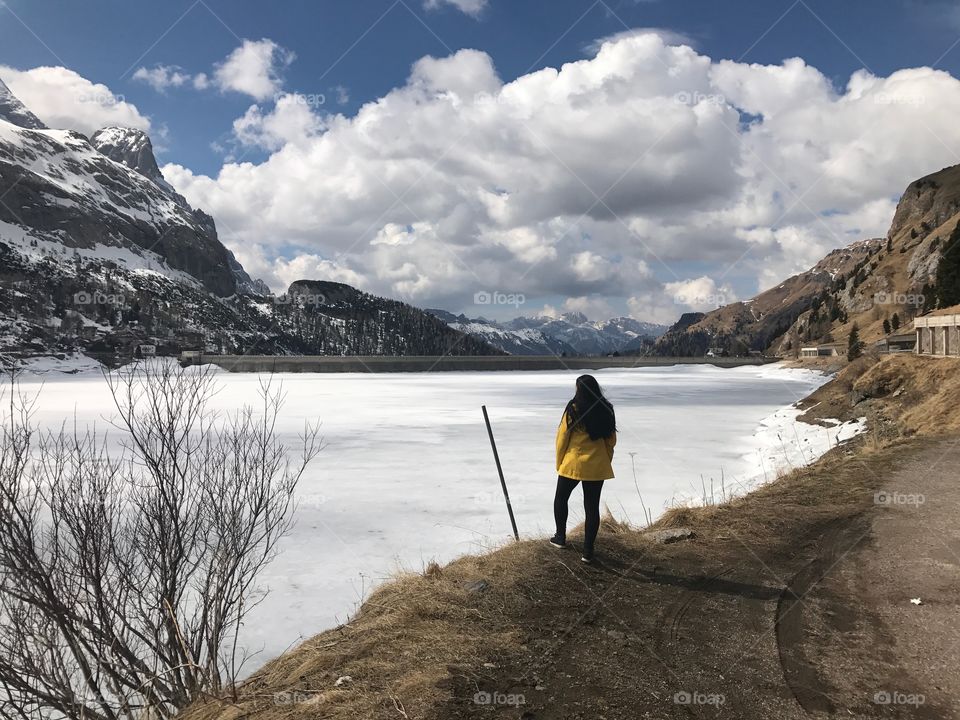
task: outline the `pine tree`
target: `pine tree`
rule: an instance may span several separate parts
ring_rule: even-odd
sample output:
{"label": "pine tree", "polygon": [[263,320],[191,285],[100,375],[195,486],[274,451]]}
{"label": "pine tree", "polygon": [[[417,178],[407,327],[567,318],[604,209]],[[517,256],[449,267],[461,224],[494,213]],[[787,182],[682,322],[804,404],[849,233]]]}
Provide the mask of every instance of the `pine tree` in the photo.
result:
{"label": "pine tree", "polygon": [[898,331],[900,327],[900,319],[898,313],[894,313],[891,320],[891,327],[894,332]]}
{"label": "pine tree", "polygon": [[937,269],[935,287],[936,304],[942,308],[960,304],[960,222],[956,227],[943,247],[940,260]]}
{"label": "pine tree", "polygon": [[890,320],[885,318],[883,322],[883,328],[885,335],[891,334],[892,330],[891,324]]}
{"label": "pine tree", "polygon": [[[926,314],[936,308],[938,291],[937,286],[929,283],[924,283],[922,290],[923,303],[922,308],[922,314]],[[941,258],[941,264],[944,262]],[[938,269],[938,276],[939,274],[939,267]]]}
{"label": "pine tree", "polygon": [[865,345],[860,339],[857,325],[855,323],[850,332],[848,339],[848,360],[852,361],[862,356]]}

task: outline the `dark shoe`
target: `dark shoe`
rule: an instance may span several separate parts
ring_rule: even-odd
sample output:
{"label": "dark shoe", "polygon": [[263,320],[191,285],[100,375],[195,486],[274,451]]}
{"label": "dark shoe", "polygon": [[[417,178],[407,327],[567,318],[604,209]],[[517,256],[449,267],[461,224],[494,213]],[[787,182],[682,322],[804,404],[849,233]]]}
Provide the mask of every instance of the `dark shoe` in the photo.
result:
{"label": "dark shoe", "polygon": [[585,564],[592,565],[594,561],[593,553],[584,553],[581,558],[581,562]]}
{"label": "dark shoe", "polygon": [[563,549],[567,547],[565,539],[559,535],[555,535],[549,541],[551,545],[557,548]]}

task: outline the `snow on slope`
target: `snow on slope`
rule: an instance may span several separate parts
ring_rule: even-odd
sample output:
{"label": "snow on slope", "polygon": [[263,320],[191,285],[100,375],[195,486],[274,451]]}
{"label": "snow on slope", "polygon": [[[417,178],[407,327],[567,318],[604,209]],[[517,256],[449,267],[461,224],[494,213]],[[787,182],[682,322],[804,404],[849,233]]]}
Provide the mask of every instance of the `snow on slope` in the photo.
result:
{"label": "snow on slope", "polygon": [[519,317],[504,324],[482,318],[470,319],[463,315],[457,316],[442,310],[428,310],[457,330],[476,336],[508,353],[526,355],[598,355],[635,350],[667,331],[667,327],[623,317],[602,321],[590,321],[580,313],[566,314],[559,318],[547,317]]}

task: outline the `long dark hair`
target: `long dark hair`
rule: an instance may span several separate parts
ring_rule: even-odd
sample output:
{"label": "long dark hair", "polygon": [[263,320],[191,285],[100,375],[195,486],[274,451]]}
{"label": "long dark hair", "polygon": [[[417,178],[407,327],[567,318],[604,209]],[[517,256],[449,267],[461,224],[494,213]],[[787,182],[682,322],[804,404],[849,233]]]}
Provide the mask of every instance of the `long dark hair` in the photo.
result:
{"label": "long dark hair", "polygon": [[568,426],[573,427],[578,427],[588,433],[592,441],[609,437],[616,431],[614,407],[604,396],[598,382],[592,375],[582,375],[576,379],[576,392],[574,398],[568,402],[565,412],[568,418]]}

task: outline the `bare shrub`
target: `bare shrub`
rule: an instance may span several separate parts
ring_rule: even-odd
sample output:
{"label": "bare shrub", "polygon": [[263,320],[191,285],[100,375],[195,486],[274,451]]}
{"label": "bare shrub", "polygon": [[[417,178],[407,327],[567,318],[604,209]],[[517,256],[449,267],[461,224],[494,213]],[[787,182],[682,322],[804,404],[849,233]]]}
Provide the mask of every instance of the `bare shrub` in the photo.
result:
{"label": "bare shrub", "polygon": [[19,392],[14,378],[5,402],[0,435],[0,718],[24,720],[47,716],[87,720],[123,720],[170,717],[201,695],[231,692],[244,661],[236,642],[242,620],[262,597],[254,582],[275,554],[277,542],[291,526],[294,490],[306,467],[319,451],[318,427],[306,424],[295,460],[274,432],[284,397],[268,383],[261,384],[260,405],[220,415],[209,407],[217,388],[212,372],[153,362],[106,377],[117,411],[113,424],[122,437],[119,450],[93,431],[63,428],[55,433],[35,429],[32,401]]}

